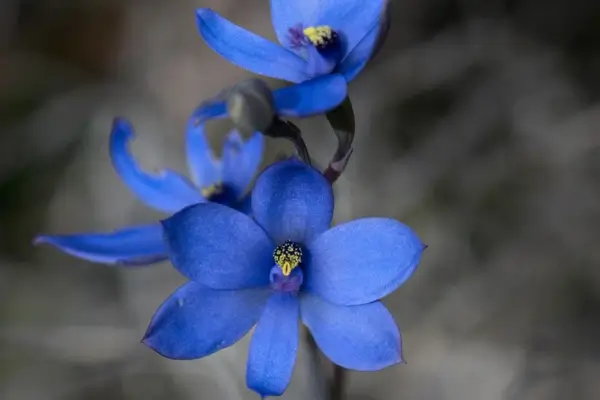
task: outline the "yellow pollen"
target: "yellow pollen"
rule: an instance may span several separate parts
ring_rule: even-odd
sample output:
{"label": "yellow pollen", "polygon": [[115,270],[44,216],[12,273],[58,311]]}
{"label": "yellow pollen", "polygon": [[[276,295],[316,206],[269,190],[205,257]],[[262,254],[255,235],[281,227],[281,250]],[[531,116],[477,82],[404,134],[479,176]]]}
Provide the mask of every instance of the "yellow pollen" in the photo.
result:
{"label": "yellow pollen", "polygon": [[324,26],[309,27],[303,30],[304,35],[309,39],[314,46],[322,46],[327,44],[333,37],[334,33],[331,27],[323,25]]}
{"label": "yellow pollen", "polygon": [[296,268],[302,261],[302,250],[299,246],[294,243],[290,241],[287,241],[275,248],[273,255],[275,262],[281,269],[284,276],[289,276],[294,268]]}
{"label": "yellow pollen", "polygon": [[223,184],[221,183],[215,183],[215,184],[202,188],[201,191],[202,196],[208,199],[213,196],[216,195],[221,194],[223,191]]}

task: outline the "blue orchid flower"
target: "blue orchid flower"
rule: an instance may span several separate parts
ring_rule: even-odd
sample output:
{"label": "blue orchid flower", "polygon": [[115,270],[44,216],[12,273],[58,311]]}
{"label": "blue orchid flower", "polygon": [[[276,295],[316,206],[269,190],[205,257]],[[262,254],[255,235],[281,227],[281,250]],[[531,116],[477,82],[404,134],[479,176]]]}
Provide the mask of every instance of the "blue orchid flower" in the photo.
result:
{"label": "blue orchid flower", "polygon": [[[176,172],[169,170],[163,170],[156,174],[147,173],[140,169],[128,149],[128,144],[134,137],[134,129],[126,119],[116,118],[113,124],[110,140],[110,153],[113,166],[119,176],[142,201],[152,208],[167,213],[173,213],[193,204],[211,202],[243,211],[249,210],[249,197],[244,195],[260,165],[264,146],[264,137],[259,133],[255,134],[245,143],[237,132],[233,131],[228,135],[224,144],[222,160],[216,159],[204,133],[204,124],[197,124],[190,128],[189,136],[194,139],[187,142],[187,152],[190,156],[188,160],[193,182]],[[167,256],[160,223],[152,224],[123,229],[110,233],[77,234],[69,235],[41,235],[34,240],[36,244],[50,244],[70,255],[90,261],[112,265],[127,265],[131,266],[146,265],[165,260]]]}
{"label": "blue orchid flower", "polygon": [[162,222],[170,259],[177,270],[190,280],[176,291],[161,305],[151,321],[143,342],[162,356],[173,359],[194,359],[210,355],[237,342],[256,324],[250,344],[246,377],[248,387],[263,396],[278,396],[284,392],[291,378],[299,342],[299,319],[309,329],[321,350],[334,363],[345,368],[363,371],[377,370],[402,362],[401,336],[392,316],[379,300],[392,292],[408,279],[416,269],[425,247],[409,227],[393,219],[381,218],[364,218],[339,225],[330,229],[334,208],[332,188],[320,172],[294,159],[273,164],[258,177],[251,195],[252,217],[218,204],[208,203],[188,207]]}
{"label": "blue orchid flower", "polygon": [[201,36],[212,49],[235,65],[261,75],[297,83],[331,73],[338,73],[343,75],[347,81],[353,80],[364,67],[372,55],[378,43],[378,36],[387,1],[382,0],[271,0],[272,22],[280,45],[274,43],[242,28],[229,21],[209,8],[197,9],[197,23]]}

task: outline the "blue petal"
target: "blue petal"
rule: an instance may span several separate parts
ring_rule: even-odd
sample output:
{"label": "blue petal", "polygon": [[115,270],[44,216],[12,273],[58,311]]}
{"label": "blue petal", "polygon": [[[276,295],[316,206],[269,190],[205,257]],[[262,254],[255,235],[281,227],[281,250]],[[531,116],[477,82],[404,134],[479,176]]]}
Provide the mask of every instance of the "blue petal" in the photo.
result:
{"label": "blue petal", "polygon": [[181,360],[197,359],[209,355],[232,345],[242,338],[252,327],[259,318],[269,294],[268,289],[252,289],[233,291],[219,291],[210,289],[194,282],[187,282],[176,291],[159,307],[152,320],[142,342],[164,357]]}
{"label": "blue petal", "polygon": [[264,149],[264,136],[260,133],[255,133],[248,141],[244,142],[240,135],[236,130],[229,134],[224,144],[223,153],[223,183],[235,192],[238,198],[243,195],[254,177],[261,163]]}
{"label": "blue petal", "polygon": [[281,292],[275,292],[269,299],[251,339],[248,358],[246,379],[248,387],[263,396],[279,396],[283,394],[290,382],[295,362],[299,339],[299,305],[297,296],[291,293]]}
{"label": "blue petal", "polygon": [[49,244],[72,256],[94,262],[115,265],[137,266],[150,264],[167,259],[165,244],[162,237],[162,230],[159,224],[142,226],[120,230],[112,233],[96,234],[50,235],[43,235],[36,237],[34,244]]}
{"label": "blue petal", "polygon": [[290,46],[290,34],[289,29],[300,25],[304,28],[311,26],[317,26],[325,9],[329,7],[327,3],[335,4],[335,2],[324,0],[305,0],[301,1],[279,0],[271,0],[271,16],[274,29],[280,43],[285,46]]}
{"label": "blue petal", "polygon": [[345,54],[349,54],[372,28],[378,25],[383,13],[386,1],[382,0],[307,0],[303,1],[271,0],[272,21],[279,41],[285,46],[291,46],[289,29],[298,27],[305,28],[311,26],[327,25],[337,31],[343,38]]}
{"label": "blue petal", "polygon": [[164,170],[156,174],[148,174],[140,169],[127,148],[128,143],[134,136],[133,128],[129,122],[117,117],[114,121],[110,141],[110,153],[113,167],[121,178],[139,198],[149,206],[162,211],[170,213],[175,212],[189,205],[204,201],[200,194],[189,180],[177,173],[169,170]]}
{"label": "blue petal", "polygon": [[221,163],[215,156],[205,134],[205,122],[193,117],[188,122],[186,133],[186,154],[189,170],[193,180],[200,188],[205,188],[217,183],[221,180]]}
{"label": "blue petal", "polygon": [[274,246],[264,231],[249,217],[224,205],[212,203],[205,203],[186,208],[162,222],[165,231],[164,235],[169,256],[175,268],[188,278],[214,289],[239,289],[269,285],[269,272],[273,263],[272,254]]}
{"label": "blue petal", "polygon": [[275,242],[279,244],[287,240],[302,243],[327,230],[330,226],[333,215],[334,206],[332,189],[330,185],[319,171],[297,160],[287,160],[270,165],[258,178],[252,192],[252,210],[254,218],[267,232]]}
{"label": "blue petal", "polygon": [[334,108],[342,102],[347,97],[347,86],[345,78],[341,75],[337,74],[332,74],[309,80],[299,84],[293,85],[273,91],[276,110],[280,116],[304,117],[324,113]]}
{"label": "blue petal", "polygon": [[324,9],[323,13],[317,25],[329,25],[342,36],[344,43],[344,50],[346,55],[352,52],[355,48],[371,30],[379,25],[384,12],[387,0],[337,0],[333,1],[326,1],[330,5]]}
{"label": "blue petal", "polygon": [[252,212],[251,205],[251,193],[250,193],[246,195],[236,204],[235,209],[247,215],[251,216]]}
{"label": "blue petal", "polygon": [[227,20],[209,8],[201,8],[196,11],[199,31],[209,47],[235,65],[261,75],[293,82],[300,82],[309,78],[305,73],[305,60],[289,50],[244,29]]}
{"label": "blue petal", "polygon": [[214,97],[201,103],[193,112],[189,122],[192,123],[192,128],[197,125],[210,119],[219,119],[227,117],[227,110],[226,101],[229,90],[226,89]]}
{"label": "blue petal", "polygon": [[394,291],[412,275],[420,261],[424,246],[414,232],[407,226],[393,219],[377,218],[365,218],[338,225],[306,244],[309,256],[307,260],[304,282],[305,289],[333,303],[343,305],[365,304],[379,299]]}
{"label": "blue petal", "polygon": [[375,25],[368,33],[346,57],[342,61],[336,70],[338,72],[344,75],[345,79],[349,82],[355,78],[362,70],[374,54],[375,47],[378,43],[380,29],[380,25]]}
{"label": "blue petal", "polygon": [[300,298],[301,316],[303,322],[312,334],[317,344],[324,354],[334,363],[345,368],[360,371],[376,371],[398,363],[403,363],[401,338],[399,330],[392,316],[382,303],[378,301],[364,305],[352,306],[343,306],[335,305],[321,299],[317,296],[305,294]]}

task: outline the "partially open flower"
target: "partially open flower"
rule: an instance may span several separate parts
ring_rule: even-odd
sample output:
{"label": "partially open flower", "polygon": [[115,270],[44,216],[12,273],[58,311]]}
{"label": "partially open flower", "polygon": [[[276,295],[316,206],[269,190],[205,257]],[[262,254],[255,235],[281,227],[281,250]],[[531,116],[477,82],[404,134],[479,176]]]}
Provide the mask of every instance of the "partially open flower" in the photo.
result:
{"label": "partially open flower", "polygon": [[[130,122],[118,117],[114,121],[110,139],[110,155],[115,170],[121,178],[138,197],[149,206],[163,212],[173,213],[193,204],[213,202],[244,211],[249,211],[249,199],[246,192],[260,165],[263,153],[264,139],[261,134],[255,134],[247,141],[243,141],[240,135],[234,131],[227,136],[224,146],[222,160],[216,159],[204,133],[203,125],[195,126],[188,136],[187,151],[192,181],[175,171],[165,170],[152,174],[141,170],[128,149],[128,145],[135,135]],[[67,235],[40,235],[35,240],[35,244],[50,244],[71,255],[91,261],[113,265],[147,265],[167,258],[160,225],[157,221],[153,224],[128,228],[108,233],[75,234]]]}
{"label": "partially open flower", "polygon": [[258,74],[297,83],[332,73],[342,74],[348,82],[354,79],[373,55],[377,47],[381,45],[385,33],[387,0],[316,0],[308,2],[300,0],[271,0],[271,10],[272,22],[280,45],[274,43],[242,28],[229,21],[209,8],[197,9],[197,19],[199,31],[209,47],[232,63]]}

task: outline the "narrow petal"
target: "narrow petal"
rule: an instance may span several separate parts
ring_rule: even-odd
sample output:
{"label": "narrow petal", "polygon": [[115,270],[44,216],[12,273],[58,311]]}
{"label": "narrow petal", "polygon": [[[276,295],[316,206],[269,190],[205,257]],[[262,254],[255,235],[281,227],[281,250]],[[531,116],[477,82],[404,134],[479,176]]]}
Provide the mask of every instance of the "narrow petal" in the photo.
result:
{"label": "narrow petal", "polygon": [[219,291],[210,289],[194,282],[188,282],[175,291],[159,308],[152,319],[142,342],[163,356],[172,359],[186,360],[199,358],[209,355],[232,345],[242,338],[252,327],[260,316],[269,294],[268,289],[252,289],[233,291]]}
{"label": "narrow petal", "polygon": [[164,235],[169,256],[175,268],[188,278],[214,289],[240,289],[267,285],[269,281],[269,272],[273,263],[272,254],[274,246],[264,231],[249,217],[224,205],[212,203],[205,203],[186,208],[162,222],[165,231]]}
{"label": "narrow petal", "polygon": [[274,29],[280,43],[285,46],[291,46],[289,29],[300,25],[303,27],[316,26],[321,19],[324,11],[327,7],[328,3],[336,3],[325,0],[307,0],[301,1],[279,0],[271,0],[271,16]]}
{"label": "narrow petal", "polygon": [[319,171],[297,160],[292,159],[275,163],[266,169],[258,178],[252,192],[252,210],[254,218],[269,234],[275,243],[279,244],[287,240],[302,243],[327,230],[331,224],[334,203],[332,189],[330,185]]}
{"label": "narrow petal", "polygon": [[336,70],[338,72],[344,75],[345,79],[349,82],[355,78],[362,70],[370,59],[374,56],[374,52],[378,43],[380,29],[380,25],[375,25],[342,61]]}
{"label": "narrow petal", "polygon": [[139,198],[149,206],[162,211],[170,213],[175,212],[189,205],[204,201],[200,194],[189,180],[176,172],[164,169],[157,174],[150,174],[143,171],[138,167],[127,147],[129,142],[134,136],[133,128],[129,122],[118,117],[114,121],[110,141],[110,153],[113,167],[121,178]]}
{"label": "narrow petal", "polygon": [[407,226],[393,219],[377,218],[365,218],[339,225],[322,234],[306,245],[309,257],[306,261],[304,288],[335,304],[346,305],[364,304],[380,299],[395,290],[413,274],[421,258],[424,246],[414,232]]}
{"label": "narrow petal", "polygon": [[165,244],[162,237],[161,225],[157,224],[124,229],[110,233],[62,235],[43,235],[36,237],[34,244],[49,244],[72,256],[93,262],[114,265],[136,266],[147,265],[167,259]]}
{"label": "narrow petal", "polygon": [[210,119],[221,119],[227,117],[227,110],[226,101],[230,89],[226,89],[212,98],[201,103],[193,112],[189,121],[192,125],[197,125]]}
{"label": "narrow petal", "polygon": [[230,133],[225,142],[223,150],[223,183],[233,190],[239,198],[243,195],[254,177],[261,163],[264,149],[264,136],[260,133],[256,133],[245,143],[237,130]]}
{"label": "narrow petal", "polygon": [[210,48],[233,64],[258,74],[292,82],[300,82],[308,78],[305,73],[306,62],[301,57],[281,46],[248,31],[234,24],[207,7],[196,11],[199,32]]}
{"label": "narrow petal", "polygon": [[334,363],[345,368],[360,371],[376,371],[398,363],[403,363],[401,336],[398,328],[392,316],[382,303],[378,301],[364,305],[352,306],[341,306],[332,304],[313,295],[305,294],[300,299],[302,320],[312,334],[318,346],[329,359]]}
{"label": "narrow petal", "polygon": [[273,92],[276,110],[280,116],[304,117],[324,113],[334,108],[342,102],[347,97],[347,84],[345,78],[339,74],[331,74],[309,80],[299,84],[286,87]]}
{"label": "narrow petal", "polygon": [[199,188],[209,187],[221,180],[221,162],[216,158],[212,149],[207,139],[205,132],[205,123],[191,118],[188,122],[186,133],[186,154],[189,170],[193,180]]}
{"label": "narrow petal", "polygon": [[297,296],[291,293],[275,292],[269,299],[251,339],[248,358],[246,379],[248,387],[263,396],[279,396],[283,394],[291,379],[299,341],[299,305]]}

